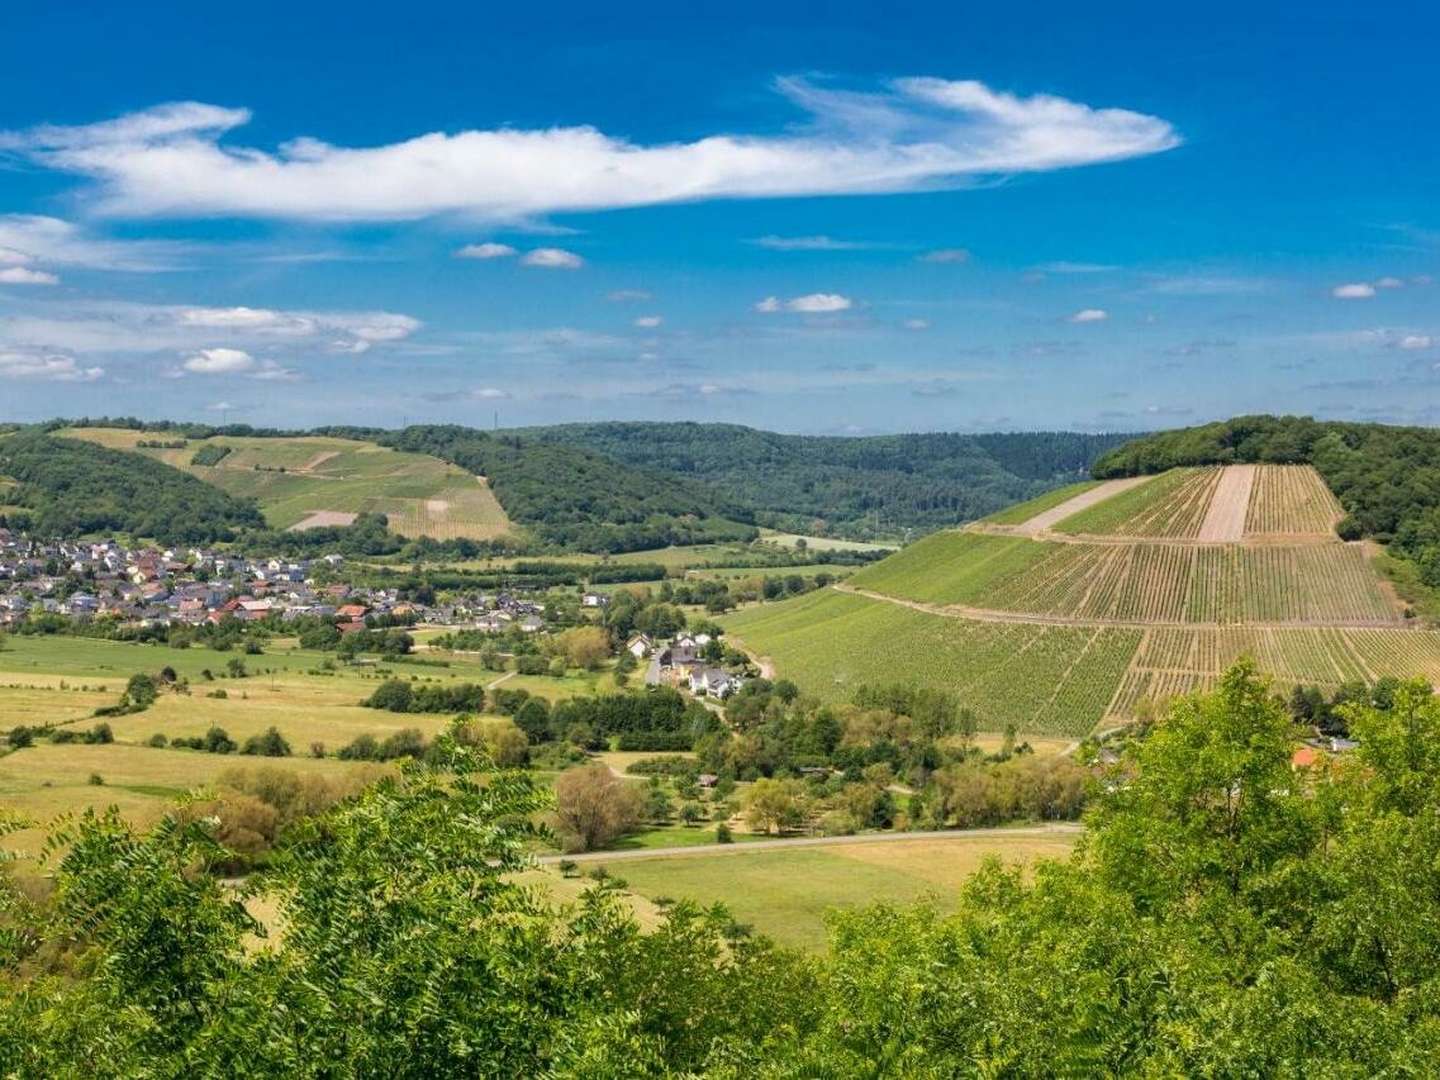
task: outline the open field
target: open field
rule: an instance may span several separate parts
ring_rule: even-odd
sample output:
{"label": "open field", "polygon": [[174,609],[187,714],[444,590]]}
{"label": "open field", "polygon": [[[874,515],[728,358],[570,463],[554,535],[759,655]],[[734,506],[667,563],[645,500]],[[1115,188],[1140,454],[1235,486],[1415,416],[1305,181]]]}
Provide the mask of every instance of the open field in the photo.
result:
{"label": "open field", "polygon": [[998,731],[1013,722],[1021,732],[1081,736],[1102,717],[1141,636],[1137,630],[987,623],[930,614],[860,596],[822,590],[789,601],[749,609],[723,618],[722,623],[755,653],[773,661],[781,675],[794,679],[805,691],[827,701],[847,701],[860,685],[901,683],[946,688],[977,713],[983,729]]}
{"label": "open field", "polygon": [[1182,468],[1168,471],[1127,489],[1055,524],[1056,531],[1074,534],[1181,538],[1197,536],[1204,520],[1221,473],[1220,468]]}
{"label": "open field", "polygon": [[[511,531],[510,521],[484,481],[430,456],[396,451],[361,441],[317,436],[274,438],[220,436],[205,440],[190,440],[183,449],[136,448],[139,441],[168,441],[164,434],[105,428],[76,428],[58,431],[57,435],[83,439],[118,449],[132,449],[186,471],[237,496],[253,497],[260,505],[269,524],[285,529],[318,512],[356,513],[381,512],[391,516],[392,529],[404,536],[489,539]],[[197,450],[210,445],[228,447],[230,452],[213,467],[190,464]]]}
{"label": "open field", "polygon": [[[372,764],[300,757],[260,759],[128,745],[40,744],[0,757],[0,806],[39,825],[65,813],[77,812],[89,807],[118,806],[131,820],[143,825],[168,810],[177,794],[208,784],[229,767],[261,763],[282,769],[326,775],[375,774],[377,767]],[[6,849],[34,855],[43,841],[43,828],[32,828],[6,837]],[[101,777],[103,784],[92,784],[92,774]]]}
{"label": "open field", "polygon": [[884,843],[849,843],[823,847],[624,860],[607,868],[628,883],[629,890],[646,898],[690,899],[703,904],[723,901],[735,918],[785,945],[818,950],[825,944],[824,913],[831,908],[860,906],[878,902],[907,902],[932,895],[941,906],[948,906],[965,880],[989,857],[1027,864],[1041,858],[1062,859],[1069,855],[1073,840],[1064,834],[1038,835],[1031,831],[1018,831],[1012,838],[994,835],[896,840]]}
{"label": "open field", "polygon": [[1254,490],[1249,503],[1245,526],[1247,535],[1333,534],[1335,525],[1343,515],[1343,510],[1318,473],[1310,466],[1263,465],[1258,467]]}
{"label": "open field", "polygon": [[872,543],[825,537],[805,536],[768,529],[760,529],[761,539],[765,542],[788,548],[794,548],[802,539],[809,551],[873,551],[894,550],[896,545]]}

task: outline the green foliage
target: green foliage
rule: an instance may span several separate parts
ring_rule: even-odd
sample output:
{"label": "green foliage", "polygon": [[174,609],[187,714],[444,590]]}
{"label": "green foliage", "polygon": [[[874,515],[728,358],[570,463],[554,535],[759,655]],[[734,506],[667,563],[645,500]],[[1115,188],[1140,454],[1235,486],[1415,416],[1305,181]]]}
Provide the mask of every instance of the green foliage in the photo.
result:
{"label": "green foliage", "polygon": [[1085,473],[1097,456],[1122,442],[1127,436],[1062,433],[1021,433],[1006,435],[921,434],[856,438],[784,435],[728,424],[624,422],[569,425],[522,430],[523,436],[596,451],[628,466],[675,473],[710,484],[735,503],[752,509],[759,524],[810,533],[818,522],[831,534],[862,539],[893,536],[906,529],[927,530],[982,516]]}
{"label": "green foliage", "polygon": [[[196,450],[191,459],[190,464],[194,466],[214,467],[232,452],[232,447],[226,444],[218,443],[208,443]],[[144,446],[143,442],[136,445]]]}
{"label": "green foliage", "polygon": [[69,537],[98,532],[118,532],[154,538],[165,543],[232,541],[241,530],[264,527],[259,510],[252,502],[237,499],[175,468],[139,454],[122,452],[75,440],[56,438],[37,431],[24,431],[0,441],[0,472],[18,481],[18,486],[7,494],[7,500],[32,510],[35,530],[45,535]]}
{"label": "green foliage", "polygon": [[245,755],[273,757],[291,757],[291,747],[275,726],[271,726],[265,733],[249,737],[244,744],[240,752]]}

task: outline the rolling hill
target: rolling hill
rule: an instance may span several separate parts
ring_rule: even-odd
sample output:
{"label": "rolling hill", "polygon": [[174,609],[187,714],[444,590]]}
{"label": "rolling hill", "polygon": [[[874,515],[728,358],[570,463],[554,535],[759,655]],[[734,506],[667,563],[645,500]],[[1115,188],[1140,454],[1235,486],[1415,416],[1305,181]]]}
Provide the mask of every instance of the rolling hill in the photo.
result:
{"label": "rolling hill", "polygon": [[1282,686],[1299,683],[1329,687],[1390,674],[1440,679],[1440,633],[1418,627],[1373,569],[1367,544],[1341,541],[1334,530],[1346,511],[1309,465],[1241,465],[1185,467],[1080,485],[1036,499],[959,530],[936,533],[861,571],[833,590],[728,616],[726,628],[808,691],[827,700],[845,700],[862,683],[904,682],[949,689],[993,728],[1077,736],[1130,719],[1152,702],[1212,685],[1227,663],[1247,652]]}
{"label": "rolling hill", "polygon": [[315,435],[272,437],[218,435],[194,440],[122,427],[61,428],[56,435],[89,441],[112,449],[133,451],[183,471],[236,497],[256,500],[271,528],[286,529],[312,524],[347,524],[359,513],[385,513],[392,531],[406,537],[493,539],[513,532],[513,524],[483,479],[428,455],[402,452],[365,441]]}
{"label": "rolling hill", "polygon": [[605,422],[519,429],[517,434],[528,440],[586,448],[623,464],[703,481],[730,500],[749,509],[758,525],[863,540],[892,539],[908,532],[924,532],[976,518],[1086,475],[1096,459],[1132,436],[1047,432],[979,434],[932,433],[859,437],[787,435],[720,423]]}

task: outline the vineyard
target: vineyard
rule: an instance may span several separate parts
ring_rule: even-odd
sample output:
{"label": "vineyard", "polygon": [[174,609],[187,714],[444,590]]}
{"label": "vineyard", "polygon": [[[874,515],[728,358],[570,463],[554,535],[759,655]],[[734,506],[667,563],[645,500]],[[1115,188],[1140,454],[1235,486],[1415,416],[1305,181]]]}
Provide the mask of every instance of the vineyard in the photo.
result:
{"label": "vineyard", "polygon": [[1244,654],[1254,658],[1260,670],[1274,679],[1280,691],[1299,683],[1333,689],[1346,682],[1362,681],[1372,683],[1382,676],[1440,678],[1440,635],[1408,630],[1349,629],[1321,627],[1310,629],[1236,627],[1216,630],[1155,629],[1147,631],[1107,713],[1107,719],[1122,720],[1131,717],[1143,700],[1159,704],[1177,695],[1211,688],[1224,668]]}
{"label": "vineyard", "polygon": [[1196,537],[1204,521],[1222,471],[1218,468],[1189,468],[1172,470],[1120,493],[1060,522],[1055,529],[1068,534],[1187,538]]}
{"label": "vineyard", "polygon": [[985,623],[928,614],[865,598],[825,590],[778,605],[753,608],[724,618],[726,629],[822,701],[848,701],[859,685],[897,683],[948,689],[979,716],[984,730],[1000,730],[1013,722],[1021,732],[1067,735],[1083,735],[1103,716],[1142,635],[1135,630]]}
{"label": "vineyard", "polygon": [[1400,621],[1359,547],[1337,543],[1287,547],[1226,545],[1106,544],[1063,544],[975,533],[949,532],[931,536],[854,576],[852,585],[909,600],[1103,621],[1198,623],[1285,622],[1396,622]]}
{"label": "vineyard", "polygon": [[1245,528],[1247,535],[1332,534],[1335,524],[1343,515],[1343,510],[1318,473],[1310,466],[1289,466],[1268,465],[1259,467],[1254,489],[1248,509]]}
{"label": "vineyard", "polygon": [[867,594],[827,592],[730,616],[726,626],[806,690],[828,701],[846,700],[861,683],[900,681],[951,690],[992,729],[1010,723],[1034,733],[1079,734],[1101,720],[1119,722],[1133,717],[1143,704],[1210,687],[1233,660],[1249,654],[1282,692],[1298,682],[1329,688],[1390,675],[1440,680],[1440,634],[1407,624],[1359,545],[1342,543],[1332,532],[1341,508],[1312,468],[1266,465],[1181,469],[1110,488],[1082,484],[1029,502],[971,529],[934,534],[855,574],[847,586]]}

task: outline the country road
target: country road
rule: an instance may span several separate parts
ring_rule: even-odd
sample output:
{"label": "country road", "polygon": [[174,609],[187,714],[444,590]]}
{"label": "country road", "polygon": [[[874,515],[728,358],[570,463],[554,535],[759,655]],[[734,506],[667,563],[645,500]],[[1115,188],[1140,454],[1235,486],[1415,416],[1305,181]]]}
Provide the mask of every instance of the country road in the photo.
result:
{"label": "country road", "polygon": [[807,837],[718,844],[592,852],[582,854],[543,856],[537,860],[541,865],[553,865],[566,860],[578,863],[609,862],[664,857],[714,855],[738,855],[787,849],[929,840],[955,841],[979,839],[1028,838],[1079,835],[1084,827],[1071,823],[1054,823],[1048,825],[1007,828],[879,833],[829,837]]}

